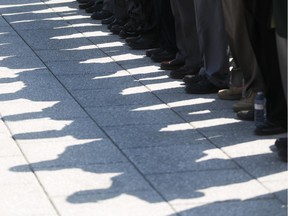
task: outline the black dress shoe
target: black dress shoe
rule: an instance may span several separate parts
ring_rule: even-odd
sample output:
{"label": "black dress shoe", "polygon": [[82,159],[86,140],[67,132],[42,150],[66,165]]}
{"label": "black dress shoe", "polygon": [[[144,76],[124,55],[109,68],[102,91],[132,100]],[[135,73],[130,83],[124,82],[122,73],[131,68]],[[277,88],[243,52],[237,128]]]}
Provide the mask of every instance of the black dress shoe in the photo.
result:
{"label": "black dress shoe", "polygon": [[139,36],[139,32],[135,31],[130,31],[128,32],[123,29],[123,31],[122,29],[119,33],[119,36],[124,39],[125,38],[131,37],[135,37]]}
{"label": "black dress shoe", "polygon": [[[118,25],[119,21],[119,19],[115,18],[112,22],[108,24],[107,29],[111,30],[109,29],[111,29],[113,25]],[[103,19],[102,21],[109,19],[111,18],[106,18],[108,19]]]}
{"label": "black dress shoe", "polygon": [[95,0],[91,0],[87,3],[79,5],[80,10],[81,9],[85,9],[93,6],[95,2],[93,1]]}
{"label": "black dress shoe", "polygon": [[91,19],[98,20],[106,19],[107,18],[113,15],[114,14],[110,12],[105,10],[100,10],[102,11],[95,12],[91,15]]}
{"label": "black dress shoe", "polygon": [[93,12],[101,11],[102,10],[103,4],[98,3],[94,3],[94,5],[90,7],[85,9],[86,13],[95,13]]}
{"label": "black dress shoe", "polygon": [[110,30],[113,34],[119,34],[122,29],[123,29],[123,25],[117,24],[119,25],[113,25]]}
{"label": "black dress shoe", "polygon": [[125,40],[127,44],[132,43],[138,40],[143,36],[139,35],[135,37],[127,37]]}
{"label": "black dress shoe", "polygon": [[176,70],[182,67],[183,65],[184,67],[185,62],[183,60],[176,59],[169,61],[165,61],[161,63],[160,68],[160,69],[165,70]]}
{"label": "black dress shoe", "polygon": [[101,23],[104,25],[109,25],[115,21],[116,19],[114,15],[111,16],[105,19],[101,20]]}
{"label": "black dress shoe", "polygon": [[267,120],[261,125],[257,126],[255,130],[254,131],[255,134],[258,135],[271,135],[285,133],[286,131],[286,129]]}
{"label": "black dress shoe", "polygon": [[183,79],[185,76],[190,75],[197,75],[201,67],[197,66],[184,66],[176,70],[172,70],[169,75],[170,78],[175,79]]}
{"label": "black dress shoe", "polygon": [[123,38],[132,37],[136,37],[141,34],[140,33],[143,27],[143,24],[141,23],[137,23],[134,21],[130,19],[129,21],[125,23],[124,27],[119,34],[120,37]]}
{"label": "black dress shoe", "polygon": [[243,110],[238,112],[237,111],[237,115],[238,119],[246,121],[254,121],[254,110]]}
{"label": "black dress shoe", "polygon": [[132,49],[139,50],[144,50],[148,49],[155,48],[159,47],[159,43],[158,40],[152,37],[148,36],[142,36],[141,38],[133,42],[131,42],[128,44]]}
{"label": "black dress shoe", "polygon": [[150,57],[154,54],[159,53],[164,51],[164,49],[162,48],[156,48],[147,50],[146,51],[145,53],[147,57]]}
{"label": "black dress shoe", "polygon": [[189,85],[186,85],[185,91],[190,94],[204,94],[217,93],[221,88],[218,87],[213,84],[204,76],[200,81]]}
{"label": "black dress shoe", "polygon": [[183,79],[184,84],[187,85],[191,84],[196,83],[205,78],[205,76],[203,75],[198,74],[196,75],[186,75]]}
{"label": "black dress shoe", "polygon": [[169,61],[175,59],[176,55],[176,53],[174,52],[170,52],[166,50],[163,50],[163,51],[159,53],[155,53],[151,55],[151,60],[155,61],[153,62],[158,62]]}

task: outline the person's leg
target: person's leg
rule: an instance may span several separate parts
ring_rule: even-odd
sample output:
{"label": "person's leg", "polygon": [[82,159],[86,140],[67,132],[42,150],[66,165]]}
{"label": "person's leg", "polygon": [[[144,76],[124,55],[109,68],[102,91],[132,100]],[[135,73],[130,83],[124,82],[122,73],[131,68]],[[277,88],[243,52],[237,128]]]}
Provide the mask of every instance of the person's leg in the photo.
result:
{"label": "person's leg", "polygon": [[[229,44],[232,54],[232,56],[242,74],[245,81],[243,88],[243,99],[233,105],[233,111],[238,112],[244,110],[253,110],[254,104],[254,100],[255,96],[258,91],[263,91],[264,86],[260,70],[253,50],[251,44],[248,33],[247,28],[245,17],[245,9],[242,0],[236,0],[232,1],[228,0],[222,0],[223,11],[224,13],[225,28],[228,36]],[[235,74],[233,74],[234,70],[231,71],[232,81],[232,87],[235,82],[241,85],[240,75],[237,81],[233,80]]]}
{"label": "person's leg", "polygon": [[264,135],[280,133],[285,131],[287,127],[287,106],[282,85],[278,59],[275,35],[275,30],[270,28],[269,27],[271,17],[270,17],[272,5],[272,0],[263,0],[260,2],[256,0],[245,0],[246,14],[249,35],[253,49],[260,67],[263,77],[266,89],[265,93],[267,101],[266,105],[267,115],[267,122],[261,127],[257,127],[255,130],[255,134]]}
{"label": "person's leg", "polygon": [[172,13],[171,8],[170,1],[164,0],[153,0],[153,6],[154,4],[156,22],[159,36],[160,45],[160,49],[158,49],[154,50],[154,53],[150,55],[151,59],[156,62],[160,62],[173,60],[175,57],[177,50],[174,21],[174,17]]}
{"label": "person's leg", "polygon": [[203,61],[204,65],[199,72],[201,79],[196,78],[195,80],[192,76],[192,80],[188,83],[186,79],[187,84],[185,89],[187,93],[196,94],[200,94],[215,93],[224,88],[228,88],[229,78],[229,65],[228,46],[228,42],[224,26],[223,14],[221,0],[194,0],[195,6],[196,22],[199,41],[200,48],[200,52],[203,53]]}
{"label": "person's leg", "polygon": [[176,40],[178,51],[176,55],[176,59],[180,62],[183,61],[183,67],[170,73],[170,77],[176,79],[182,79],[185,75],[190,74],[198,73],[199,70],[194,70],[201,65],[202,60],[200,52],[197,32],[195,19],[195,15],[194,2],[190,0],[171,0],[171,6],[175,21],[176,36]]}
{"label": "person's leg", "polygon": [[195,3],[196,19],[198,35],[201,53],[203,53],[204,64],[203,73],[211,83],[218,87],[227,87],[228,83],[229,63],[228,50],[228,42],[227,37],[224,26],[224,22],[222,5],[221,0],[194,0]]}

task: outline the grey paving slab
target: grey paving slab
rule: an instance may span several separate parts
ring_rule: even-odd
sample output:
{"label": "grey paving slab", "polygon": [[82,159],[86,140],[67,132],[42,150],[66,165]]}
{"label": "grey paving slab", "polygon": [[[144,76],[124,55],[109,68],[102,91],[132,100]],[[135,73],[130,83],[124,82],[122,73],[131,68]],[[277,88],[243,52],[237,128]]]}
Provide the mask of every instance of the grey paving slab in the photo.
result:
{"label": "grey paving slab", "polygon": [[39,1],[39,0],[15,0],[12,2],[15,4],[11,4],[11,1],[7,0],[2,0],[1,3],[2,6],[18,7],[20,6],[19,4],[21,4],[21,3],[25,5],[20,5],[23,6],[25,6],[27,4],[37,3],[38,5]]}
{"label": "grey paving slab", "polygon": [[237,200],[258,199],[271,198],[270,192],[255,180],[254,180],[247,174],[240,169],[223,170],[204,171],[188,172],[168,174],[147,175],[147,177],[158,191],[173,205],[177,204],[206,203],[220,202]]}
{"label": "grey paving slab", "polygon": [[[44,20],[48,20],[54,18],[61,18],[58,16],[52,11],[54,10],[49,9],[49,8],[42,4],[42,10],[39,10],[39,7],[34,10],[33,8],[29,11],[22,13],[21,12],[17,13],[12,13],[4,14],[3,16],[6,21],[11,25],[14,26],[16,23],[16,26],[19,26],[20,23],[23,23],[25,27],[28,24],[26,23],[31,23],[33,26],[33,22],[38,21]],[[26,7],[24,6],[26,5],[22,5],[22,8]],[[28,7],[32,6],[31,4],[30,6],[26,6]]]}
{"label": "grey paving slab", "polygon": [[101,78],[98,77],[94,74],[78,75],[74,75],[64,76],[66,75],[57,76],[58,79],[64,84],[67,89],[71,90],[75,90],[96,89],[120,89],[120,90],[133,87],[141,86],[141,84],[136,80],[124,71],[122,72],[123,76],[121,77],[117,77],[117,75],[113,76],[104,76]]}
{"label": "grey paving slab", "polygon": [[159,70],[159,66],[151,64],[150,62],[150,65],[147,61],[147,63],[141,64],[137,66],[138,65],[135,65],[131,67],[127,68],[126,66],[125,68],[131,74],[138,79],[142,81],[145,80],[163,79],[163,77],[167,78],[168,74],[168,72],[167,71]]}
{"label": "grey paving slab", "polygon": [[92,16],[88,14],[84,11],[80,10],[78,12],[71,14],[61,14],[60,12],[61,17],[70,24],[76,29],[77,29],[77,31],[81,32],[81,28],[84,26],[86,30],[87,25],[88,26],[98,26],[98,27],[102,26],[101,22],[96,20],[92,20],[91,17]]}
{"label": "grey paving slab", "polygon": [[0,146],[0,157],[4,157],[19,156],[21,155],[21,153],[15,142],[12,137],[7,127],[3,121],[4,120],[0,119],[0,141],[1,139]]}
{"label": "grey paving slab", "polygon": [[[116,89],[103,90],[105,89],[97,89],[95,90],[81,90],[73,91],[72,93],[75,97],[78,102],[82,104],[85,108],[91,107],[108,106],[132,105],[153,104],[159,104],[159,101],[157,97],[148,92],[147,93],[135,94],[122,95],[121,92],[123,92]],[[142,89],[145,90],[144,86]]]}
{"label": "grey paving slab", "polygon": [[[11,56],[16,57],[34,57],[34,53],[33,52],[28,45],[24,44],[24,42],[19,40],[17,37],[18,36],[12,36],[13,40],[13,43],[11,42],[4,43],[0,45],[1,47],[0,52],[0,56],[3,57]],[[11,39],[10,37],[9,41]],[[18,41],[20,42],[17,42]]]}
{"label": "grey paving slab", "polygon": [[[174,109],[179,112],[197,112],[195,113],[202,111],[222,110],[223,111],[223,115],[229,114],[229,117],[233,113],[232,109],[233,101],[223,100],[218,99],[217,95],[215,94],[203,95],[194,95],[181,92],[175,92],[171,94],[164,93],[155,91],[155,94],[170,106]],[[236,113],[234,116],[236,117]]]}
{"label": "grey paving slab", "polygon": [[48,118],[39,119],[22,121],[13,122],[11,121],[7,123],[11,130],[15,139],[18,140],[49,139],[58,138],[73,137],[79,139],[98,139],[105,138],[105,136],[101,130],[89,119],[85,118],[81,118],[73,120],[55,120]]}
{"label": "grey paving slab", "polygon": [[63,14],[69,14],[73,13],[77,14],[79,10],[79,8],[74,6],[76,6],[74,1],[74,4],[67,4],[67,2],[53,2],[56,4],[49,4],[49,8],[50,6],[53,10],[54,11],[58,14],[62,15]]}
{"label": "grey paving slab", "polygon": [[154,79],[150,80],[144,79],[140,79],[141,83],[142,83],[150,89],[154,94],[158,95],[158,93],[175,94],[175,92],[180,92],[183,94],[185,94],[184,90],[184,86],[181,83],[181,82],[169,79]]}
{"label": "grey paving slab", "polygon": [[51,50],[70,49],[77,48],[81,46],[84,46],[91,45],[91,42],[84,38],[82,34],[79,33],[73,29],[48,29],[42,30],[36,29],[38,30],[19,30],[18,32],[32,49],[37,50]]}
{"label": "grey paving slab", "polygon": [[[270,145],[275,142],[270,139],[276,139],[277,136],[260,137],[255,135],[253,132],[255,128],[254,124],[251,122],[243,122],[239,123],[235,122],[237,123],[230,123],[226,125],[223,123],[220,125],[208,127],[198,128],[199,132],[203,133],[207,138],[208,136],[209,140],[219,147],[223,147],[232,146],[235,144],[238,144],[252,142],[257,140],[258,141],[258,145],[261,146],[261,143],[265,143],[265,139],[269,139],[270,141],[269,140]],[[220,120],[217,121],[221,122]]]}
{"label": "grey paving slab", "polygon": [[245,215],[250,216],[267,216],[276,215],[283,216],[287,215],[287,209],[280,204],[277,200],[269,199],[264,200],[236,200],[229,202],[218,202],[205,204],[195,205],[184,205],[180,206],[175,205],[174,207],[179,213],[177,214],[182,216],[199,215],[207,215],[224,216],[222,215],[229,216],[241,216]]}
{"label": "grey paving slab", "polygon": [[16,1],[11,4],[11,1],[1,1],[1,5],[3,5],[4,6],[0,8],[0,13],[3,15],[11,15],[19,13],[29,13],[32,11],[38,11],[47,10],[47,6],[46,6],[42,3],[38,3],[40,2],[35,0],[27,1],[26,0],[19,2],[20,1],[16,2]]}
{"label": "grey paving slab", "polygon": [[148,61],[151,61],[149,59],[145,59],[145,51],[143,50],[134,50],[132,51],[130,47],[128,47],[125,41],[125,39],[122,39],[116,36],[116,38],[115,39],[115,35],[112,35],[111,39],[107,41],[99,41],[96,43],[99,48],[108,55],[119,62],[119,64],[123,64],[120,62],[123,61],[125,65],[125,60],[134,59],[139,60],[136,62],[141,64],[139,66],[143,64],[146,65]]}
{"label": "grey paving slab", "polygon": [[[83,140],[81,144],[76,144],[68,140],[65,142],[49,142],[47,141],[42,143],[30,141],[23,142],[19,142],[21,148],[23,152],[29,161],[31,167],[35,170],[44,170],[50,167],[70,167],[83,165],[102,164],[116,163],[123,162],[127,162],[127,160],[117,148],[112,144],[110,140],[106,139],[99,139],[101,138],[93,140]],[[15,168],[15,170],[20,169],[21,171],[21,166]]]}
{"label": "grey paving slab", "polygon": [[36,51],[37,55],[45,62],[56,61],[68,61],[87,60],[95,58],[98,56],[103,56],[103,54],[95,45],[94,49],[73,50],[44,50]]}
{"label": "grey paving slab", "polygon": [[[91,19],[90,17],[91,15],[84,12],[86,14],[80,15],[70,15],[72,16],[67,15],[63,15],[62,18],[70,25],[69,28],[73,28],[77,30],[78,32],[83,33],[89,34],[89,32],[95,32],[96,30],[98,31],[103,29],[104,30],[102,25],[101,23]],[[94,31],[93,28],[90,27],[94,27]],[[92,40],[88,39],[92,42]],[[111,38],[110,40],[112,41]]]}
{"label": "grey paving slab", "polygon": [[[208,109],[204,110],[205,109],[198,109],[200,110],[194,109],[194,108],[189,111],[178,111],[177,108],[171,108],[174,110],[184,119],[188,122],[194,123],[193,122],[199,126],[200,126],[202,121],[203,125],[207,122],[208,124],[205,125],[209,125],[209,120],[211,123],[212,128],[214,126],[213,125],[217,125],[216,121],[219,120],[218,125],[221,125],[221,122],[228,125],[230,123],[231,124],[236,123],[234,124],[243,125],[248,123],[241,124],[244,123],[238,119],[233,111],[229,109],[215,109],[217,110],[212,109]],[[214,124],[213,123],[214,120]]]}
{"label": "grey paving slab", "polygon": [[[0,157],[1,166],[0,171],[1,175],[0,182],[0,188],[11,185],[28,185],[37,184],[37,181],[35,177],[30,168],[30,167],[27,166],[27,163],[22,155],[21,156],[5,157]],[[23,164],[26,164],[26,168],[23,168],[23,172],[19,173],[12,171],[13,167]]]}
{"label": "grey paving slab", "polygon": [[[130,70],[134,71],[133,69],[137,68],[138,69],[142,67],[144,68],[147,67],[151,66],[151,60],[144,57],[144,53],[140,53],[143,55],[129,55],[125,54],[119,55],[114,55],[111,53],[110,52],[111,57],[118,60],[116,61],[119,61],[119,64],[130,72]],[[135,74],[135,77],[142,77],[138,74]],[[129,50],[126,51],[130,52]],[[141,75],[141,73],[139,74]],[[132,57],[129,57],[130,56]]]}
{"label": "grey paving slab", "polygon": [[23,44],[20,44],[24,46],[24,42],[14,30],[7,24],[9,26],[0,26],[0,32],[1,46],[8,45],[10,46],[8,47],[16,46],[14,45],[20,46],[19,42]]}
{"label": "grey paving slab", "polygon": [[35,119],[48,118],[56,120],[67,120],[81,118],[87,118],[87,115],[79,105],[73,100],[63,100],[65,101],[47,102],[29,102],[15,103],[11,105],[11,103],[5,104],[0,105],[0,111],[3,118],[7,121],[20,121],[24,120]]}
{"label": "grey paving slab", "polygon": [[245,156],[237,158],[235,158],[235,161],[239,164],[252,175],[258,178],[265,176],[272,175],[281,172],[287,171],[287,164],[286,164],[279,160],[279,159],[276,154],[271,153],[268,153],[264,154],[260,154],[252,156]]}
{"label": "grey paving slab", "polygon": [[22,21],[20,22],[12,22],[11,25],[17,30],[34,30],[47,29],[51,28],[51,29],[55,28],[59,28],[67,26],[67,22],[60,20],[47,19],[45,20],[39,20],[27,21],[26,23]]}
{"label": "grey paving slab", "polygon": [[44,69],[45,67],[45,66],[37,57],[33,56],[23,57],[24,56],[19,57],[9,56],[10,57],[3,59],[5,60],[0,61],[0,65],[1,71],[7,71],[16,69],[21,70],[28,70],[26,69],[35,70]]}
{"label": "grey paving slab", "polygon": [[50,197],[61,196],[67,196],[67,200],[72,200],[79,195],[94,194],[106,194],[117,193],[118,195],[125,194],[129,194],[134,191],[144,191],[146,190],[151,191],[152,189],[148,183],[144,179],[133,167],[132,165],[123,163],[115,164],[92,165],[72,167],[68,168],[60,167],[53,169],[44,169],[40,171],[36,171],[37,175],[45,188]]}
{"label": "grey paving slab", "polygon": [[207,142],[204,142],[200,144],[182,145],[172,146],[131,149],[124,150],[125,153],[142,172],[146,174],[157,173],[166,173],[199,170],[227,169],[235,168],[239,167],[235,163],[228,158],[224,153]]}
{"label": "grey paving slab", "polygon": [[163,216],[172,215],[175,213],[168,204],[159,197],[155,192],[151,191],[134,191],[128,194],[123,194],[119,195],[118,193],[100,194],[96,193],[73,197],[73,199],[68,199],[68,201],[63,198],[52,198],[61,215],[66,216],[73,215],[77,216],[86,215],[113,216],[118,215],[122,215],[145,216],[149,215],[158,216]]}
{"label": "grey paving slab", "polygon": [[119,36],[117,35],[113,35],[106,29],[108,28],[103,28],[103,26],[95,26],[97,27],[91,26],[93,27],[90,26],[83,28],[78,27],[77,30],[78,30],[90,41],[94,44],[98,45],[99,44],[113,42],[118,42],[119,40]]}
{"label": "grey paving slab", "polygon": [[[48,105],[46,107],[38,104],[31,104],[31,102],[23,102],[18,105],[15,103],[13,107],[11,104],[5,105],[0,106],[0,108],[3,118],[8,121],[19,121],[31,119],[35,119],[48,118],[58,120],[65,120],[81,118],[87,118],[87,115],[79,105],[75,101],[71,100],[67,100],[59,102],[52,102]],[[44,104],[41,101],[40,104]]]}
{"label": "grey paving slab", "polygon": [[15,142],[12,138],[10,134],[6,133],[3,133],[3,131],[1,131],[0,136],[0,141],[1,139],[0,146],[0,158],[3,157],[19,156],[22,155],[22,154],[17,146]]}
{"label": "grey paving slab", "polygon": [[170,124],[175,123],[183,123],[183,120],[170,110],[168,109],[160,110],[152,111],[154,110],[146,111],[136,111],[134,110],[140,106],[127,106],[109,107],[87,108],[87,111],[97,123],[101,126],[114,126],[129,125],[154,124],[165,123]]}
{"label": "grey paving slab", "polygon": [[[112,35],[110,31],[106,27],[102,25],[96,25],[98,26],[93,25],[95,26],[87,26],[84,28],[75,28],[78,30],[86,36],[87,38],[91,39],[95,38],[94,39],[98,40],[97,36],[98,37],[100,38],[103,37],[107,37],[108,41],[107,42],[111,40],[120,41],[116,39],[118,38],[118,39],[120,38],[116,35]],[[89,23],[93,23],[97,24],[102,22],[99,20],[95,21],[91,19]],[[107,36],[112,36],[108,38]],[[88,15],[92,16],[89,14],[88,14]],[[102,41],[101,38],[100,41]]]}
{"label": "grey paving slab", "polygon": [[75,61],[55,62],[48,62],[47,65],[52,72],[57,75],[77,75],[94,74],[100,76],[117,73],[115,72],[122,70],[120,66],[113,62],[101,62],[104,56],[98,56],[100,62],[87,62],[87,63],[79,61]]}
{"label": "grey paving slab", "polygon": [[268,183],[263,184],[272,191],[274,196],[278,199],[283,203],[283,205],[287,207],[288,199],[288,195],[287,184],[286,184],[282,182],[280,182],[281,187],[282,185],[282,189],[283,190],[279,189],[278,183],[279,185],[279,182],[270,182],[267,184]]}
{"label": "grey paving slab", "polygon": [[48,88],[58,88],[62,87],[60,83],[58,81],[49,70],[45,69],[35,69],[32,71],[28,71],[16,74],[14,75],[17,75],[13,78],[6,78],[4,73],[2,77],[0,74],[0,84],[3,84],[3,88],[5,83],[7,86],[11,85],[11,87],[16,84],[16,83],[21,82],[25,84],[25,87],[29,87],[33,88],[37,87]]}
{"label": "grey paving slab", "polygon": [[5,187],[1,187],[0,200],[0,209],[1,215],[6,216],[30,216],[34,215],[41,216],[54,216],[58,215],[47,197],[40,186],[36,184],[21,184],[17,185],[5,185]]}
{"label": "grey paving slab", "polygon": [[0,27],[4,27],[2,26],[7,27],[10,25],[6,22],[6,21],[1,15],[0,18]]}
{"label": "grey paving slab", "polygon": [[[5,94],[0,95],[0,100],[1,102],[12,101],[17,101],[17,99],[26,99],[32,101],[46,101],[57,100],[55,101],[63,100],[71,98],[71,97],[65,89],[61,88],[55,88],[53,89],[49,88],[45,88],[35,85],[37,86],[22,87],[24,88],[19,87],[19,90],[16,92],[8,92]],[[19,85],[21,85],[20,82]]]}
{"label": "grey paving slab", "polygon": [[162,146],[178,145],[187,144],[193,144],[202,143],[204,137],[200,134],[188,124],[184,123],[185,124],[177,124],[171,125],[165,124],[143,125],[122,126],[108,127],[103,127],[106,132],[115,143],[121,148],[137,148],[141,147]]}

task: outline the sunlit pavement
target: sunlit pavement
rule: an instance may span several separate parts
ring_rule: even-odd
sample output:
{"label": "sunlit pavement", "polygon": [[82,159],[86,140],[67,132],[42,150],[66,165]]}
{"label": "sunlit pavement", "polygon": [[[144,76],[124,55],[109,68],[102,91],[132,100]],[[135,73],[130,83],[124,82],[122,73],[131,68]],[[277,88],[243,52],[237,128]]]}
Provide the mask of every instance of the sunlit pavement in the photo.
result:
{"label": "sunlit pavement", "polygon": [[183,83],[168,78],[168,72],[159,70],[159,66],[144,56],[145,52],[132,50],[116,35],[112,35],[100,21],[94,21],[83,11],[79,10],[76,0],[0,0],[0,171],[0,216],[75,216],[162,216],[166,215],[219,216],[287,216],[287,164],[280,161],[275,153],[270,148],[278,136],[260,137],[253,134],[254,122],[242,122],[237,119],[231,108],[233,101],[223,101],[218,99],[216,94],[206,95],[185,95]]}

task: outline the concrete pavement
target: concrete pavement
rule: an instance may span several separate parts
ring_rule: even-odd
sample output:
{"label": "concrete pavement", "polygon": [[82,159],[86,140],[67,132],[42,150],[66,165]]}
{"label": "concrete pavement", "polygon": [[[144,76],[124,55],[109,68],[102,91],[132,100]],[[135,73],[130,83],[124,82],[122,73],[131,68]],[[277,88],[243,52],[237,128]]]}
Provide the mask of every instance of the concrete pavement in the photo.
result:
{"label": "concrete pavement", "polygon": [[90,20],[89,15],[78,9],[78,5],[75,0],[0,0],[0,193],[0,216],[79,216],[162,216],[166,215],[197,216],[283,216],[287,215],[287,164],[280,161],[275,153],[271,152],[270,147],[278,136],[259,137],[253,134],[254,122],[243,122],[236,119],[231,107],[233,102],[219,100],[216,94],[206,95],[185,95],[182,83],[168,78],[168,72],[159,70],[159,65],[154,63],[144,55],[144,51],[131,50],[119,37],[111,34],[101,22]]}

